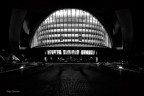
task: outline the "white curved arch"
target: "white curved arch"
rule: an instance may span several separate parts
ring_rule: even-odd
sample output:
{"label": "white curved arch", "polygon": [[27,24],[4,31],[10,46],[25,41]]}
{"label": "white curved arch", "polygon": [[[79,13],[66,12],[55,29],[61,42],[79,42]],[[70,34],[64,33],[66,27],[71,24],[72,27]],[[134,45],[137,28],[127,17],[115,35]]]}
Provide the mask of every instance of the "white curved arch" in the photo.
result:
{"label": "white curved arch", "polygon": [[[96,45],[103,45],[103,46],[111,48],[112,47],[110,39],[107,32],[104,27],[99,21],[97,18],[96,18],[91,14],[90,13],[83,10],[77,9],[60,9],[62,10],[58,10],[49,15],[40,25],[37,29],[35,34],[32,40],[31,47],[31,48],[34,47],[44,45],[48,47],[50,47],[49,43],[48,42],[52,41],[56,41],[57,42],[58,40],[54,40],[55,38],[50,36],[52,36],[59,37],[59,43],[63,42],[67,42],[67,40],[63,41],[64,38],[66,38],[70,41],[73,41],[74,37],[76,40],[82,41],[79,39],[80,37],[78,36],[80,36],[85,40],[81,40],[83,41],[87,41],[87,42],[92,40],[93,41],[101,43]],[[99,46],[93,45],[93,47],[97,47]],[[70,34],[68,35],[61,35],[63,34]],[[104,39],[103,40],[99,42],[100,39]],[[78,34],[80,35],[77,36],[77,34]],[[89,47],[88,45],[87,47]]]}

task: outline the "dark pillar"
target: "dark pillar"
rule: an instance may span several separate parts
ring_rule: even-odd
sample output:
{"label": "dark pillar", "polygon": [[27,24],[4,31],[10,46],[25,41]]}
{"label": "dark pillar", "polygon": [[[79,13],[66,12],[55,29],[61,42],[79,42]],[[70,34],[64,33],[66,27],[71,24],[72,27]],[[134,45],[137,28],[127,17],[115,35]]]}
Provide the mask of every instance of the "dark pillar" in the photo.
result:
{"label": "dark pillar", "polygon": [[131,14],[129,9],[120,9],[122,10],[118,10],[117,9],[116,14],[120,23],[122,34],[123,46],[124,50],[131,50],[133,47],[133,27]]}
{"label": "dark pillar", "polygon": [[18,49],[19,51],[19,45],[20,35],[21,29],[23,22],[24,19],[27,12],[26,10],[17,9],[13,9],[11,16],[10,24],[9,33],[9,37],[11,50],[17,51]]}

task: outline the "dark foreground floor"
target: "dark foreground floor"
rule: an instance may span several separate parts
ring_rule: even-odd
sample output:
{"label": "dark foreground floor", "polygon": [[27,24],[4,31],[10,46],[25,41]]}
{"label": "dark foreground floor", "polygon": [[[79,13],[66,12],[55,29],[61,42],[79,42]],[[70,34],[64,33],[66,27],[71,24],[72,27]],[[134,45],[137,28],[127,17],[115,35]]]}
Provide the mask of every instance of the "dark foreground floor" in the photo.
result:
{"label": "dark foreground floor", "polygon": [[100,66],[99,67],[95,66],[91,66],[91,64],[55,64],[53,65],[48,67],[47,65],[45,66],[34,67],[21,71],[16,71],[3,74],[0,74],[0,96],[144,96],[144,91],[143,89],[144,85],[144,81],[143,76],[136,73],[127,72],[123,72],[122,71],[121,76],[119,71],[110,69]]}

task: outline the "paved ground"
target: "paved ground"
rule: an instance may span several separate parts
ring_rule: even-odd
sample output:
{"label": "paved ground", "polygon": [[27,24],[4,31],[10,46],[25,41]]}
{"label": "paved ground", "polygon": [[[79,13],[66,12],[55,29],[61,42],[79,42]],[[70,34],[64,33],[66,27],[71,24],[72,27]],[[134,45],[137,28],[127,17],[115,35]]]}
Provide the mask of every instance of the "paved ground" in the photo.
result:
{"label": "paved ground", "polygon": [[137,74],[133,73],[124,72],[120,75],[119,71],[105,68],[105,67],[98,66],[100,67],[94,66],[92,66],[88,64],[55,64],[51,66],[47,66],[35,67],[21,71],[16,71],[8,73],[2,74],[0,74],[0,96],[6,95],[13,96],[11,95],[18,96],[69,96],[139,96],[140,94],[144,94],[143,90],[144,82],[142,76]]}

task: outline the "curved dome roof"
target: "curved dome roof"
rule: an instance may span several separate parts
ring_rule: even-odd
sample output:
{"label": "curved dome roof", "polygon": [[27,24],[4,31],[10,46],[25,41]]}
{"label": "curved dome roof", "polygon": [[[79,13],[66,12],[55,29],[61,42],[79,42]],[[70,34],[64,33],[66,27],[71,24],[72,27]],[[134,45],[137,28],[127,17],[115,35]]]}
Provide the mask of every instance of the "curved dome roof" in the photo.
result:
{"label": "curved dome roof", "polygon": [[96,18],[91,14],[90,13],[83,10],[75,9],[63,9],[55,11],[51,14],[40,24],[35,33],[31,43],[31,48],[36,47],[53,47],[66,46],[70,46],[87,47],[107,47],[111,48],[111,42],[109,37],[105,29],[98,19]]}

